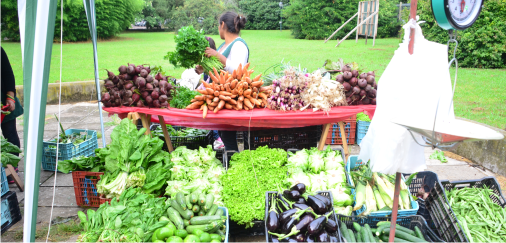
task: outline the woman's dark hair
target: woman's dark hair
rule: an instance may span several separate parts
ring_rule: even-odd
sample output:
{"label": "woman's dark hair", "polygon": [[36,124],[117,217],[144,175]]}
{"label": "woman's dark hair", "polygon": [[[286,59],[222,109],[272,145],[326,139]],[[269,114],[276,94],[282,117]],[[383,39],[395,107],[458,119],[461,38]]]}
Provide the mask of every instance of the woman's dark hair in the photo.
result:
{"label": "woman's dark hair", "polygon": [[220,26],[222,22],[224,22],[229,32],[237,34],[239,34],[240,30],[244,28],[247,21],[246,17],[243,16],[231,11],[226,12],[220,16],[219,20]]}
{"label": "woman's dark hair", "polygon": [[216,45],[214,40],[210,37],[207,36],[205,37],[208,42],[209,42],[210,48],[216,50]]}

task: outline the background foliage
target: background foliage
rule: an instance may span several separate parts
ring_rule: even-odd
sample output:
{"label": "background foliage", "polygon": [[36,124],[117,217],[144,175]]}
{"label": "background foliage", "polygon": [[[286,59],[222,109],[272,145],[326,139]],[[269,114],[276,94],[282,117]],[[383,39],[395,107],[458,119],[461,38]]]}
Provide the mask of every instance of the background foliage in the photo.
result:
{"label": "background foliage", "polygon": [[[302,39],[324,39],[331,35],[338,28],[358,11],[358,4],[359,0],[335,0],[331,1],[309,0],[290,0],[290,6],[283,10],[283,14],[287,19],[287,23],[295,38]],[[388,37],[392,37],[397,35],[401,24],[398,20],[398,9],[396,0],[380,0],[380,10],[378,18],[378,38]],[[333,37],[333,39],[342,38],[356,26],[356,20],[352,20]]]}
{"label": "background foliage", "polygon": [[[142,10],[143,0],[95,0],[96,9],[97,33],[99,38],[104,39],[113,37],[129,27],[134,20],[135,15]],[[63,41],[85,41],[90,39],[90,35],[82,0],[65,0],[63,15],[64,24]],[[6,37],[14,41],[19,41],[19,25],[17,13],[17,0],[2,0],[1,3],[1,19],[4,24],[2,27],[2,38]],[[60,40],[60,23],[61,17],[60,6],[60,2],[58,1],[57,11],[55,25],[55,40]]]}
{"label": "background foliage", "polygon": [[[506,68],[506,0],[486,0],[480,16],[473,26],[463,31],[457,31],[457,40],[459,43],[456,56],[460,67],[489,68]],[[439,27],[433,17],[429,0],[419,0],[417,13],[420,17],[420,20],[427,21],[421,25],[425,38],[439,43],[446,44],[449,38],[448,32]],[[403,19],[407,20],[409,14],[407,10],[403,12]],[[448,51],[453,53],[453,47]]]}
{"label": "background foliage", "polygon": [[[239,6],[242,12],[247,18],[246,29],[259,30],[274,30],[279,29],[280,13],[279,1],[273,0],[242,0],[239,2]],[[290,0],[282,0],[285,9],[289,4]],[[286,25],[284,25],[282,29],[286,29]]]}

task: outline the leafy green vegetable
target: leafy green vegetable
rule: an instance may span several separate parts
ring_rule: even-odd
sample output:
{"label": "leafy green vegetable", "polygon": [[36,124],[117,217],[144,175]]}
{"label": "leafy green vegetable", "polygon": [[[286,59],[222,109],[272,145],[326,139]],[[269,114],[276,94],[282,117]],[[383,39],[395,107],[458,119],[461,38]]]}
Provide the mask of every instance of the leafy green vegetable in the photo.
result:
{"label": "leafy green vegetable", "polygon": [[447,163],[448,161],[445,156],[443,151],[437,150],[436,150],[432,153],[434,154],[431,154],[429,158],[431,159],[435,159],[439,160],[443,163]]}
{"label": "leafy green vegetable", "polygon": [[8,164],[12,165],[13,167],[17,167],[20,160],[21,159],[17,156],[12,154],[13,153],[20,153],[22,152],[19,147],[9,142],[2,136],[0,136],[1,144],[0,143],[1,158],[1,162],[4,167]]}
{"label": "leafy green vegetable", "polygon": [[357,120],[361,121],[370,122],[371,122],[371,120],[369,116],[362,112],[360,113],[358,113],[357,116]]}
{"label": "leafy green vegetable", "polygon": [[97,172],[104,171],[105,167],[103,161],[99,159],[101,158],[95,157],[89,157],[80,156],[69,159],[71,160],[58,161],[58,171],[59,171],[66,174],[72,171],[92,171]]}
{"label": "leafy green vegetable", "polygon": [[173,52],[168,52],[164,59],[169,60],[171,64],[176,67],[193,68],[197,65],[201,65],[204,69],[205,73],[212,71],[213,66],[218,70],[223,69],[223,64],[215,57],[209,57],[205,56],[206,47],[209,47],[209,42],[205,38],[203,31],[197,31],[191,25],[180,28],[174,39],[176,43],[176,50]]}
{"label": "leafy green vegetable", "polygon": [[266,146],[260,147],[255,150],[247,150],[233,155],[230,162],[230,167],[226,174],[223,175],[221,180],[223,185],[227,185],[223,188],[222,195],[224,204],[228,208],[231,219],[247,227],[252,227],[252,220],[263,220],[265,213],[265,192],[276,190],[280,181],[284,181],[287,176],[287,169],[284,165],[287,163],[287,152],[281,149],[270,149]]}
{"label": "leafy green vegetable", "polygon": [[[174,129],[172,126],[167,124],[167,129],[171,137],[185,137],[200,136],[204,136],[210,131],[206,130],[198,129],[186,127],[178,130]],[[153,131],[152,132],[154,136],[163,137],[163,131],[161,127],[162,126],[159,126]]]}
{"label": "leafy green vegetable", "polygon": [[184,109],[189,105],[191,104],[191,100],[197,95],[200,95],[200,93],[196,91],[190,89],[184,86],[179,86],[176,91],[175,94],[170,102],[170,106],[174,108],[183,109]]}

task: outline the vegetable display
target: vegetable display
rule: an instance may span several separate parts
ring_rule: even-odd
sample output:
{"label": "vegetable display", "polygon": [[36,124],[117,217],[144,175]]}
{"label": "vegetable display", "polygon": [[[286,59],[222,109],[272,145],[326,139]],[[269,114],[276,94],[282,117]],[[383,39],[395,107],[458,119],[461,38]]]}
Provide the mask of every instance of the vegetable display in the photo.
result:
{"label": "vegetable display", "polygon": [[454,189],[446,192],[449,203],[461,225],[466,236],[470,242],[506,242],[506,209],[502,207],[493,201],[492,198],[496,198],[497,201],[502,201],[501,197],[485,186],[484,188],[479,188],[467,187],[460,189]]}
{"label": "vegetable display", "polygon": [[238,68],[231,74],[227,72],[221,71],[219,74],[215,68],[213,73],[209,71],[209,75],[213,82],[209,84],[203,81],[202,82],[206,89],[204,90],[196,90],[201,93],[201,95],[195,96],[190,105],[185,108],[187,109],[202,109],[204,120],[208,111],[214,111],[216,114],[220,109],[251,110],[255,107],[266,107],[267,103],[267,98],[271,91],[269,87],[262,87],[263,83],[260,74],[253,78],[249,77],[255,70],[247,70],[250,64],[248,63],[243,66],[240,63]]}
{"label": "vegetable display", "polygon": [[357,115],[357,121],[360,121],[371,122],[371,121],[370,117],[363,112],[359,113]]}
{"label": "vegetable display", "polygon": [[[347,242],[389,242],[389,238],[390,232],[391,222],[385,221],[381,221],[376,224],[376,228],[372,228],[369,224],[364,224],[362,227],[358,222],[353,222],[353,227],[348,228],[344,222],[340,222],[340,229],[341,233]],[[414,230],[396,224],[395,229],[396,227],[394,242],[427,242],[418,226],[414,226]]]}
{"label": "vegetable display", "polygon": [[[58,164],[58,171],[66,174],[72,171],[84,171],[97,172],[101,172],[105,171],[105,161],[95,156],[91,157],[79,156],[73,158],[69,160],[59,161]],[[100,152],[101,148],[95,150],[97,154]]]}
{"label": "vegetable display", "polygon": [[174,36],[174,38],[176,45],[176,50],[172,52],[168,52],[164,59],[169,60],[171,64],[176,67],[193,68],[197,65],[201,65],[206,73],[213,70],[214,67],[219,70],[223,68],[223,64],[215,57],[207,57],[205,54],[206,47],[209,47],[209,43],[204,36],[203,30],[199,31],[195,30],[192,25],[186,26],[178,30],[178,34]]}
{"label": "vegetable display", "polygon": [[354,201],[351,192],[351,186],[347,183],[343,159],[339,151],[335,151],[329,147],[324,151],[319,151],[316,147],[309,150],[304,149],[296,152],[297,153],[288,152],[289,156],[287,165],[290,175],[286,181],[291,187],[299,183],[304,183],[307,187],[307,191],[314,192],[327,190],[332,192],[334,206],[346,215],[345,209],[351,214],[350,208]]}
{"label": "vegetable display", "polygon": [[187,107],[187,106],[191,104],[191,100],[197,95],[199,95],[199,93],[184,86],[177,86],[176,91],[173,97],[170,101],[170,107],[181,109],[183,109]]}
{"label": "vegetable display", "polygon": [[[377,211],[392,210],[393,204],[395,186],[395,176],[381,174],[381,173],[372,172],[368,162],[355,168],[350,174],[352,179],[352,186],[355,186],[355,192],[356,196],[355,200],[355,204],[353,208],[354,211],[365,209],[360,214],[360,216],[366,216],[373,212]],[[411,209],[411,197],[407,185],[402,179],[400,185],[399,206],[399,210]]]}
{"label": "vegetable display", "polygon": [[172,97],[173,91],[175,88],[168,80],[168,76],[162,76],[160,72],[154,76],[150,75],[151,71],[150,66],[146,67],[142,65],[135,66],[134,64],[128,64],[128,66],[123,65],[118,68],[120,74],[116,76],[113,72],[107,71],[108,78],[104,81],[104,85],[107,90],[103,95],[102,93],[101,101],[105,107],[135,106],[140,107],[165,108],[169,107],[169,101]]}
{"label": "vegetable display", "polygon": [[327,112],[333,107],[338,106],[347,106],[348,104],[346,99],[343,85],[335,81],[329,79],[322,76],[319,70],[316,71],[308,76],[310,80],[307,88],[302,94],[302,100],[307,105],[300,110],[304,110],[308,108],[312,108],[314,112],[320,110]]}
{"label": "vegetable display", "polygon": [[279,149],[271,149],[266,146],[260,147],[255,150],[247,150],[234,154],[230,161],[230,166],[226,174],[222,176],[221,181],[224,186],[222,192],[223,202],[229,211],[230,219],[236,222],[240,225],[246,225],[246,228],[253,226],[253,220],[263,220],[265,216],[265,192],[276,190],[280,181],[286,180],[287,174],[287,168],[284,166],[287,161],[287,156],[286,151]]}
{"label": "vegetable display", "polygon": [[[167,130],[171,137],[175,136],[176,137],[183,137],[200,136],[204,136],[210,131],[206,130],[198,129],[186,127],[178,130],[174,129],[172,126],[167,124]],[[163,136],[163,132],[160,125],[155,130],[151,131],[155,136]]]}
{"label": "vegetable display", "polygon": [[345,92],[346,98],[346,102],[350,105],[367,105],[369,104],[376,105],[377,84],[375,80],[375,73],[372,71],[367,73],[363,73],[359,75],[359,71],[357,69],[353,70],[349,65],[345,65],[341,67],[341,74],[336,75],[336,80],[343,85]]}
{"label": "vegetable display", "polygon": [[8,163],[14,167],[18,167],[18,162],[19,164],[20,158],[19,157],[12,154],[13,153],[22,153],[22,152],[19,147],[9,142],[2,136],[0,136],[1,143],[0,147],[1,155],[1,162],[4,167],[6,167]]}
{"label": "vegetable display", "polygon": [[271,236],[270,239],[274,242],[286,241],[291,242],[340,242],[337,232],[338,226],[333,217],[333,213],[331,199],[321,195],[307,193],[305,184],[300,183],[293,186],[288,190],[284,190],[283,193],[278,192],[270,196],[270,206],[267,219],[265,219],[268,232]]}

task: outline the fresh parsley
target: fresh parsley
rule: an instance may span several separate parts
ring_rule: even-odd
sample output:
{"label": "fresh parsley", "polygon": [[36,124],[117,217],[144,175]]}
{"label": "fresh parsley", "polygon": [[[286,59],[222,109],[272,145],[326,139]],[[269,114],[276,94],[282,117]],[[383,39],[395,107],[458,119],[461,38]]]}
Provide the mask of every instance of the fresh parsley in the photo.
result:
{"label": "fresh parsley", "polygon": [[197,95],[200,95],[200,93],[196,91],[190,90],[189,88],[182,86],[180,86],[175,93],[171,101],[170,102],[170,107],[182,109],[184,109],[189,105],[191,104],[191,100]]}

